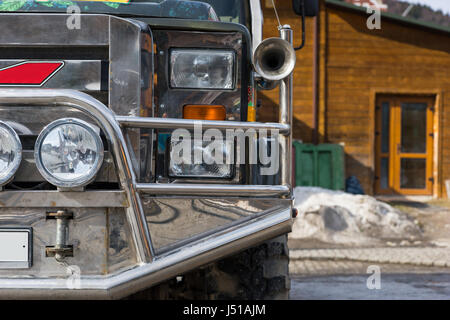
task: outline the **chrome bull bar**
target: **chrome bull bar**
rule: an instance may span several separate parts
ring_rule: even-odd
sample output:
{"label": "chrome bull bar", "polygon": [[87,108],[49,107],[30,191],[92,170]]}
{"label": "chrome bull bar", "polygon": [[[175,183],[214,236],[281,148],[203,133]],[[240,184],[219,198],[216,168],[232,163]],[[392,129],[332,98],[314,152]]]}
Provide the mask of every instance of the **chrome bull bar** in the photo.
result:
{"label": "chrome bull bar", "polygon": [[[290,167],[290,157],[286,148],[286,140],[290,141],[291,127],[288,120],[284,123],[268,123],[246,122],[199,120],[176,119],[164,118],[147,118],[120,116],[115,117],[122,127],[156,129],[176,129],[180,128],[194,130],[196,126],[201,125],[202,130],[213,129],[238,129],[271,130],[277,130],[282,136],[280,143],[282,149],[281,160],[282,173],[287,172],[286,167]],[[194,195],[217,196],[289,196],[290,192],[290,183],[289,179],[284,179],[283,185],[241,185],[219,184],[169,184],[165,183],[151,184],[139,184],[135,187],[141,192],[157,195],[171,194],[176,195]],[[288,114],[284,111],[283,114]]]}
{"label": "chrome bull bar", "polygon": [[[153,284],[234,252],[240,248],[245,248],[264,240],[290,231],[292,222],[290,205],[280,211],[250,220],[194,243],[172,255],[156,257],[141,201],[139,193],[146,193],[154,195],[191,195],[224,196],[283,197],[289,202],[290,194],[290,175],[283,176],[281,185],[172,184],[138,183],[132,165],[131,157],[122,131],[123,127],[157,128],[192,128],[198,121],[177,119],[143,118],[117,116],[102,103],[88,95],[75,90],[29,89],[0,89],[0,104],[14,106],[25,104],[31,106],[47,107],[52,106],[64,106],[74,108],[86,113],[101,126],[110,142],[113,154],[116,160],[118,175],[121,187],[126,196],[129,205],[126,212],[137,254],[137,267],[114,275],[83,280],[81,288],[76,290],[67,290],[64,280],[50,279],[0,279],[0,297],[40,297],[47,296],[64,298],[77,297],[122,297]],[[272,130],[278,130],[282,136],[281,164],[283,173],[290,169],[291,156],[287,154],[291,139],[291,126],[287,116],[291,114],[291,104],[286,101],[280,107],[280,114],[283,114],[284,123],[256,123],[224,121],[201,121],[203,129],[218,128],[227,129],[248,128]]]}
{"label": "chrome bull bar", "polygon": [[7,105],[15,105],[26,104],[32,106],[34,105],[42,107],[57,106],[67,106],[85,112],[102,127],[112,147],[116,161],[119,180],[122,188],[125,192],[130,205],[127,211],[127,216],[133,235],[133,239],[137,249],[137,257],[138,261],[143,263],[150,262],[154,256],[154,251],[151,245],[150,234],[146,222],[141,202],[136,187],[136,177],[132,168],[132,161],[120,126],[115,117],[114,113],[103,104],[90,96],[79,91],[62,89],[61,90],[47,89],[0,89],[0,104]]}
{"label": "chrome bull bar", "polygon": [[156,195],[165,195],[169,194],[174,195],[191,195],[214,196],[247,196],[260,197],[264,196],[269,197],[285,195],[289,195],[290,191],[289,186],[279,185],[280,186],[262,185],[236,185],[214,184],[137,184],[136,189],[141,192]]}
{"label": "chrome bull bar", "polygon": [[146,118],[122,116],[116,116],[117,121],[124,127],[161,129],[176,129],[181,128],[193,130],[197,124],[201,124],[203,129],[244,129],[267,130],[278,130],[280,134],[286,135],[290,134],[290,124],[272,123],[242,122],[227,121],[197,120],[180,119],[160,118]]}

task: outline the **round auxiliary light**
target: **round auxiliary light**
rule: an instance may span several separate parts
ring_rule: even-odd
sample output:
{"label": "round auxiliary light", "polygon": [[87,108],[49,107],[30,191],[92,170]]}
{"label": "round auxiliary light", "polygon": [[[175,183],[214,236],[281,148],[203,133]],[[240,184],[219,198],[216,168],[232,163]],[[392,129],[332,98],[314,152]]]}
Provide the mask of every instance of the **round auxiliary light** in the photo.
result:
{"label": "round auxiliary light", "polygon": [[20,165],[22,157],[22,146],[19,138],[17,134],[12,127],[4,122],[0,121],[0,186],[7,184],[13,177]]}
{"label": "round auxiliary light", "polygon": [[36,165],[42,176],[49,182],[57,187],[68,188],[81,187],[87,185],[94,179],[102,164],[104,151],[103,144],[98,131],[92,126],[84,121],[72,118],[66,118],[57,120],[49,124],[40,134],[36,142],[35,149],[35,153]]}

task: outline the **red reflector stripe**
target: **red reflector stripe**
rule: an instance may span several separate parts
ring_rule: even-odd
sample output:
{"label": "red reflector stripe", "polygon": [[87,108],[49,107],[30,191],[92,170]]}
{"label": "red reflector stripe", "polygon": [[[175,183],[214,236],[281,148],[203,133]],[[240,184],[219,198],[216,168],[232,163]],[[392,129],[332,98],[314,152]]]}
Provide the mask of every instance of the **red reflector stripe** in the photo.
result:
{"label": "red reflector stripe", "polygon": [[0,70],[0,85],[41,85],[53,75],[57,70],[63,66],[64,62],[25,62],[19,64],[8,67]]}

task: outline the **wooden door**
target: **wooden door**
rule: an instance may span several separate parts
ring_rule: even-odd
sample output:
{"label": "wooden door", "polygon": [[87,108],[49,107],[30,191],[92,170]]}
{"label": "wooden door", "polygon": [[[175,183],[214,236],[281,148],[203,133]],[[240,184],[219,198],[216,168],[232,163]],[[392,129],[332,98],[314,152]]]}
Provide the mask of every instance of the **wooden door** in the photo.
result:
{"label": "wooden door", "polygon": [[425,195],[431,195],[433,188],[433,141],[434,137],[433,126],[434,99],[430,97],[396,96],[383,96],[377,98],[376,123],[376,157],[375,190],[377,194]]}

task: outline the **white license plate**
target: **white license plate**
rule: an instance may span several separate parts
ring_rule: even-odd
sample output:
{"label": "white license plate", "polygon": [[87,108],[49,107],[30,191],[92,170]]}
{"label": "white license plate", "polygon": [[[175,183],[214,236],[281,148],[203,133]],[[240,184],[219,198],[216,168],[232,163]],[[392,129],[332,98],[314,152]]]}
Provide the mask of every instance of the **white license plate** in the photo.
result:
{"label": "white license plate", "polygon": [[30,268],[32,263],[32,228],[0,228],[0,269],[19,269]]}

